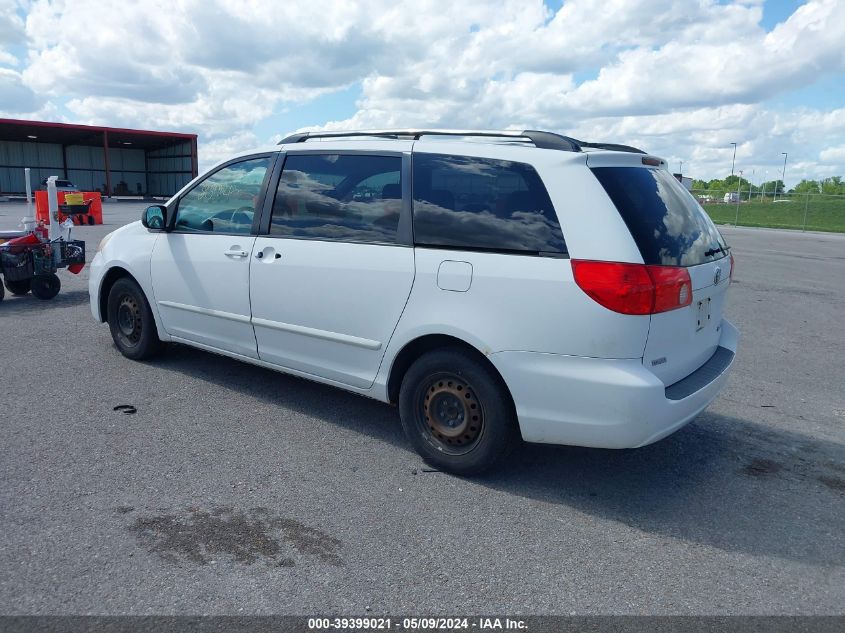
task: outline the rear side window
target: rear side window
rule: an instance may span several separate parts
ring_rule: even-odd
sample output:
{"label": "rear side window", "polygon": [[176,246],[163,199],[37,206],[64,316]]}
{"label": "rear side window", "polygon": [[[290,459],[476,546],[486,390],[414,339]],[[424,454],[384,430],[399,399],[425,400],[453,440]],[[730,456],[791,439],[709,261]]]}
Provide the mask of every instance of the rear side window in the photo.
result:
{"label": "rear side window", "polygon": [[287,156],[275,197],[270,227],[270,235],[358,242],[395,242],[402,204],[401,185],[401,158],[396,156],[349,155],[334,154],[305,154]]}
{"label": "rear side window", "polygon": [[727,255],[727,247],[722,236],[707,214],[683,186],[668,171],[638,167],[595,167],[592,171],[604,188],[628,227],[641,253],[645,264],[654,265],[693,266],[719,259]]}
{"label": "rear side window", "polygon": [[531,253],[566,253],[566,247],[552,203],[539,175],[530,165],[507,161],[459,156],[415,153],[413,159],[413,212],[414,240],[417,245]]}

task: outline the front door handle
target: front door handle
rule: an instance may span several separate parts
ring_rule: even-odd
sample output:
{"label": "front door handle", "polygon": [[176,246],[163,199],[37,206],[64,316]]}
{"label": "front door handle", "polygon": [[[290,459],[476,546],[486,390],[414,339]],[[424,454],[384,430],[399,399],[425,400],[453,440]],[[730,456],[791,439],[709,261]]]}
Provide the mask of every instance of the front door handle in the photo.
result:
{"label": "front door handle", "polygon": [[224,252],[224,255],[231,257],[237,257],[242,258],[247,257],[248,253],[246,251],[237,249],[231,249]]}

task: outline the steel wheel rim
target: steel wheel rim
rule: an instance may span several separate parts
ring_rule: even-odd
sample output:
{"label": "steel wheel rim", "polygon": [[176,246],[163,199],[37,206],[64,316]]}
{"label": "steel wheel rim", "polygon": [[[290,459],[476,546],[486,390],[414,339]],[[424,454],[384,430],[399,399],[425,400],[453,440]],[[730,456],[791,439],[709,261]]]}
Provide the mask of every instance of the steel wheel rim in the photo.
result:
{"label": "steel wheel rim", "polygon": [[417,423],[425,438],[437,449],[448,454],[461,455],[470,452],[477,446],[484,432],[485,420],[483,408],[472,385],[463,378],[453,373],[443,372],[432,376],[423,382],[417,390]]}
{"label": "steel wheel rim", "polygon": [[125,295],[120,298],[117,310],[117,320],[118,330],[122,338],[130,345],[136,345],[140,340],[142,332],[141,312],[138,302],[130,295]]}

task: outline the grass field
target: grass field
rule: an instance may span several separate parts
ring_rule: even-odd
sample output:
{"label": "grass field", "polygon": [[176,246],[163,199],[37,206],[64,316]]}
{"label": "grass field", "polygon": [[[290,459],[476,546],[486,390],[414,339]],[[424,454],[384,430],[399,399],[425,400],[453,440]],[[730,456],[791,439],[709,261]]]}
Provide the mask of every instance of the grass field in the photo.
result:
{"label": "grass field", "polygon": [[[845,232],[845,196],[819,196],[810,196],[809,202],[805,196],[786,197],[784,202],[760,201],[743,202],[739,204],[739,226],[747,226],[802,229],[817,231]],[[736,224],[737,204],[727,204],[703,204],[704,208],[717,224]],[[805,205],[806,207],[806,227],[805,224]]]}

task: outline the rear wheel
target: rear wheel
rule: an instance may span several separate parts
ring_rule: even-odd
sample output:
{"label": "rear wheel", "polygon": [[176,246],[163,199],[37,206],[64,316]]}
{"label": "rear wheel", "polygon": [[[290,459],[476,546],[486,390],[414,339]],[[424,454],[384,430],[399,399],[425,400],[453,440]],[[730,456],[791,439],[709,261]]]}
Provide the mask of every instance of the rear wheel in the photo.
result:
{"label": "rear wheel", "polygon": [[31,291],[34,296],[42,300],[51,300],[58,294],[61,288],[61,282],[59,278],[56,274],[49,274],[47,275],[38,275],[32,278],[31,283]]}
{"label": "rear wheel", "polygon": [[439,469],[461,475],[475,474],[487,469],[507,454],[518,440],[516,417],[506,386],[493,369],[466,351],[458,348],[447,348],[426,353],[411,366],[403,379],[399,396],[400,416],[404,430],[409,440],[424,459]]}
{"label": "rear wheel", "polygon": [[19,280],[10,280],[6,279],[4,283],[9,292],[16,296],[20,296],[25,295],[30,292],[31,286],[31,278]]}
{"label": "rear wheel", "polygon": [[123,355],[134,360],[142,360],[151,358],[160,352],[163,346],[158,336],[154,319],[149,305],[142,290],[134,280],[125,277],[116,281],[110,290],[107,305],[107,319],[114,342]]}

